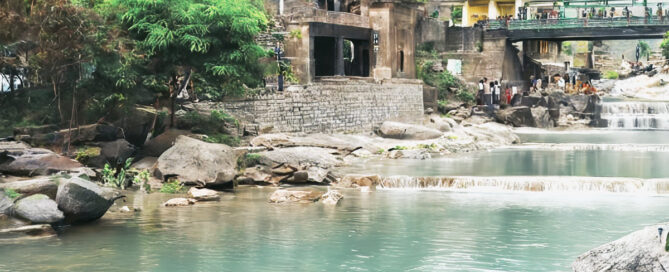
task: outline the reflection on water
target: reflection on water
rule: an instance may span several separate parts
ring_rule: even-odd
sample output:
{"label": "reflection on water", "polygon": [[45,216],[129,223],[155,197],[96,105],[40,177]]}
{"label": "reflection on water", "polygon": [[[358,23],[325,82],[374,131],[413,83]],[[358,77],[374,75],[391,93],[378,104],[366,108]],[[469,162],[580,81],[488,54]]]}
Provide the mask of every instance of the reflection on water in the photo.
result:
{"label": "reflection on water", "polygon": [[501,149],[497,150],[454,155],[434,158],[430,160],[415,160],[371,159],[365,162],[360,162],[353,164],[344,172],[351,173],[373,173],[385,176],[396,175],[424,176],[569,176],[618,177],[659,178],[669,177],[669,167],[665,166],[669,158],[669,152],[629,152],[606,150],[568,150],[564,151],[517,149]]}
{"label": "reflection on water", "polygon": [[11,245],[0,245],[0,270],[53,270],[88,271],[92,270],[137,271],[430,271],[442,270],[475,271],[479,270],[516,271],[544,271],[567,270],[575,257],[589,249],[647,225],[668,220],[669,201],[662,197],[625,197],[537,194],[504,194],[382,191],[371,193],[348,191],[338,207],[325,207],[320,204],[276,205],[265,202],[272,189],[243,188],[233,195],[228,195],[219,203],[199,204],[193,207],[165,208],[158,206],[167,196],[153,194],[124,205],[142,207],[143,211],[137,214],[109,213],[96,224],[71,228],[58,238]]}
{"label": "reflection on water", "polygon": [[526,130],[518,130],[517,132],[522,142],[527,143],[582,143],[605,144],[669,144],[669,131],[650,131],[610,130],[594,130],[568,131],[548,131]]}

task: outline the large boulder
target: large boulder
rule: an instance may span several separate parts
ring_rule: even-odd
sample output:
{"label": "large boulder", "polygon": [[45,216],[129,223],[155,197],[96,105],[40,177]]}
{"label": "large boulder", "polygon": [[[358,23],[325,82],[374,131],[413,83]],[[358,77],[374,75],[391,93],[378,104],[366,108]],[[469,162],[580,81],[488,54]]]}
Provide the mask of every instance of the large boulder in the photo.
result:
{"label": "large boulder", "polygon": [[71,129],[65,129],[44,134],[31,135],[26,141],[35,146],[61,146],[69,142],[74,145],[83,143],[96,142],[113,141],[123,137],[123,133],[122,129],[106,124],[90,124]]}
{"label": "large boulder", "polygon": [[[155,108],[148,106],[137,106],[132,108],[130,113],[126,114],[120,119],[114,122],[114,125],[123,129],[125,138],[130,143],[135,146],[140,146],[144,144],[148,135],[152,129],[153,124],[157,117],[157,111]],[[155,130],[161,129],[157,127],[153,129]],[[161,124],[156,124],[157,126]]]}
{"label": "large boulder", "polygon": [[516,127],[535,127],[536,125],[532,112],[530,108],[525,106],[519,106],[515,107],[511,107],[506,109],[496,111],[495,116],[497,120],[506,124],[510,124]]}
{"label": "large boulder", "polygon": [[332,154],[336,150],[316,147],[293,147],[289,148],[276,149],[271,151],[266,151],[259,153],[260,157],[259,162],[264,165],[281,164],[286,164],[295,166],[308,165],[317,166],[323,168],[329,168],[343,164],[344,163]]}
{"label": "large boulder", "polygon": [[533,116],[536,127],[541,128],[551,128],[555,126],[555,123],[548,110],[546,107],[538,106],[540,107],[537,107],[531,108],[532,116]]}
{"label": "large boulder", "polygon": [[121,162],[121,163],[132,156],[135,151],[135,147],[130,143],[124,139],[119,139],[114,141],[108,142],[99,143],[100,151],[99,155],[89,159],[87,163],[89,165],[101,168],[107,163],[114,164]]}
{"label": "large boulder", "polygon": [[[669,257],[667,235],[669,232],[669,222],[665,224],[647,227],[643,229],[630,234],[622,238],[591,250],[579,256],[572,265],[573,271],[579,272],[592,271],[633,271],[640,272],[665,271],[669,264]],[[658,228],[663,228],[662,236],[659,236]]]}
{"label": "large boulder", "polygon": [[270,196],[269,203],[282,203],[286,202],[301,203],[312,203],[318,201],[324,193],[318,191],[312,190],[285,190],[281,189],[276,191]]}
{"label": "large boulder", "polygon": [[13,206],[14,204],[13,200],[3,191],[5,190],[0,190],[0,214],[10,214]]}
{"label": "large boulder", "polygon": [[58,188],[58,185],[53,178],[43,177],[38,179],[23,180],[5,183],[0,183],[0,189],[10,189],[25,196],[28,195],[39,194],[43,194],[48,196],[53,199],[55,199]]}
{"label": "large boulder", "polygon": [[253,146],[261,146],[269,148],[288,147],[317,147],[335,149],[349,151],[353,151],[359,148],[359,146],[350,142],[332,135],[322,134],[312,134],[302,137],[286,135],[287,134],[263,134],[252,139],[250,143]]}
{"label": "large boulder", "polygon": [[131,167],[140,170],[148,170],[152,169],[155,165],[158,159],[157,157],[146,157],[132,164]]}
{"label": "large boulder", "polygon": [[428,126],[429,126],[442,132],[449,132],[458,127],[458,123],[454,120],[450,118],[446,118],[436,115],[432,115],[431,117],[430,115]]}
{"label": "large boulder", "polygon": [[187,131],[183,130],[170,129],[150,140],[142,147],[141,155],[144,157],[159,157],[163,153],[174,145],[178,137],[184,135],[190,135],[191,133]]}
{"label": "large boulder", "polygon": [[117,192],[111,188],[101,187],[94,183],[80,178],[75,177],[68,180],[61,180],[56,197],[56,201],[60,210],[62,210],[68,223],[83,223],[96,220],[103,216],[116,199],[121,198]]}
{"label": "large boulder", "polygon": [[422,140],[433,139],[441,137],[444,134],[439,130],[419,125],[408,124],[396,122],[386,121],[381,126],[379,129],[379,135],[385,138],[406,139]]}
{"label": "large boulder", "polygon": [[171,199],[170,199],[164,203],[163,202],[163,206],[168,207],[183,206],[187,206],[195,204],[196,201],[197,203],[197,200],[190,198],[173,198]]}
{"label": "large boulder", "polygon": [[179,136],[176,141],[174,146],[165,151],[159,158],[156,164],[156,169],[155,173],[157,177],[164,180],[170,177],[176,177],[181,181],[187,184],[195,184],[210,187],[234,187],[234,179],[237,173],[236,168],[237,160],[234,150],[229,146],[222,144],[208,143],[185,136]]}
{"label": "large boulder", "polygon": [[43,175],[47,175],[62,171],[74,172],[83,168],[83,165],[77,161],[71,159],[54,153],[30,154],[24,154],[20,156],[13,156],[2,153],[0,156],[0,172],[15,175],[28,176]]}
{"label": "large boulder", "polygon": [[432,157],[431,156],[427,149],[411,149],[407,150],[393,150],[387,153],[386,152],[386,157],[393,159],[415,159],[422,160],[429,159]]}
{"label": "large boulder", "polygon": [[42,224],[55,223],[63,220],[64,218],[63,212],[60,211],[56,202],[45,195],[37,194],[18,200],[13,208],[14,214],[33,223]]}

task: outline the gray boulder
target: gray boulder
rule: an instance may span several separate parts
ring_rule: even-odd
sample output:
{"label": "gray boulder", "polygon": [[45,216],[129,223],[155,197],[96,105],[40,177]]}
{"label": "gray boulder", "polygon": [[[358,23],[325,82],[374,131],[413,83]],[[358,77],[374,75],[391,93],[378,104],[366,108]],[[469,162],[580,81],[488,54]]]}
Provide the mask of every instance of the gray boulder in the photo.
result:
{"label": "gray boulder", "polygon": [[328,192],[324,194],[321,198],[321,202],[324,204],[329,205],[337,205],[340,200],[344,197],[342,193],[337,190],[329,190]]}
{"label": "gray boulder", "polygon": [[[594,271],[633,271],[640,272],[665,271],[669,264],[669,253],[666,249],[668,243],[667,238],[667,233],[669,233],[669,223],[648,227],[630,234],[622,238],[591,250],[579,256],[572,265],[573,270],[577,272]],[[664,228],[662,236],[658,236],[658,228]]]}
{"label": "gray boulder", "polygon": [[36,194],[43,194],[48,196],[52,199],[55,199],[58,188],[58,184],[51,178],[45,177],[40,178],[27,180],[16,181],[7,183],[0,183],[0,189],[11,189],[18,193],[26,196]]}
{"label": "gray boulder", "polygon": [[14,205],[13,200],[9,198],[3,190],[0,190],[0,214],[10,214],[13,206]]}
{"label": "gray boulder", "polygon": [[272,150],[259,153],[260,157],[259,162],[264,165],[281,164],[285,164],[297,166],[308,165],[317,166],[323,168],[329,168],[343,164],[344,163],[331,153],[337,152],[335,150],[316,147],[292,147],[290,148],[285,148]]}
{"label": "gray boulder", "polygon": [[533,116],[536,127],[541,128],[551,128],[555,126],[555,124],[554,120],[546,107],[533,107],[535,108],[531,108],[532,116]]}
{"label": "gray boulder", "polygon": [[34,146],[60,146],[68,143],[68,138],[71,138],[70,144],[77,144],[101,141],[113,141],[123,137],[123,131],[119,128],[110,125],[102,124],[91,124],[78,127],[71,130],[65,129],[49,133],[33,135],[26,139],[24,139]]}
{"label": "gray boulder", "polygon": [[147,170],[152,169],[155,165],[157,161],[158,157],[146,157],[132,164],[131,167],[140,170]]}
{"label": "gray boulder", "polygon": [[162,154],[158,159],[156,166],[155,173],[157,177],[164,180],[170,177],[176,176],[181,181],[187,184],[193,184],[211,187],[225,187],[230,188],[234,187],[234,179],[237,173],[236,167],[237,159],[234,150],[229,146],[222,144],[208,143],[184,136],[179,136],[174,145]]}
{"label": "gray boulder", "polygon": [[179,136],[192,134],[188,131],[182,130],[170,129],[150,140],[142,147],[141,155],[151,157],[158,157],[167,150],[173,146]]}
{"label": "gray boulder", "polygon": [[115,200],[121,198],[117,192],[110,188],[101,187],[92,182],[75,177],[68,180],[61,181],[57,192],[56,201],[60,210],[62,210],[66,218],[66,222],[71,223],[83,223],[93,221],[98,219],[104,215]]}
{"label": "gray boulder", "polygon": [[393,150],[387,153],[386,154],[387,157],[393,159],[415,159],[422,160],[429,159],[432,157],[427,149],[411,149],[409,150]]}
{"label": "gray boulder", "polygon": [[443,134],[442,132],[436,129],[425,127],[426,126],[408,124],[396,122],[387,121],[383,123],[379,129],[379,135],[385,138],[406,139],[422,140],[433,139],[441,137]]}
{"label": "gray boulder", "polygon": [[349,151],[353,151],[359,148],[359,146],[354,144],[349,141],[331,135],[323,134],[311,134],[303,137],[286,135],[287,134],[264,134],[254,138],[250,142],[251,145],[257,147],[263,146],[268,148],[289,147],[317,147],[335,149]]}
{"label": "gray boulder", "polygon": [[37,194],[18,200],[13,208],[14,215],[27,220],[33,223],[43,224],[54,223],[64,220],[64,214],[58,208],[57,203],[44,194]]}
{"label": "gray boulder", "polygon": [[216,191],[209,189],[204,188],[200,189],[193,187],[191,188],[190,188],[187,194],[189,198],[196,199],[194,200],[201,201],[216,201],[220,199],[220,195]]}
{"label": "gray boulder", "polygon": [[46,175],[62,171],[75,171],[84,167],[81,163],[64,156],[53,153],[31,154],[24,154],[20,156],[12,156],[5,153],[0,154],[0,172],[15,175],[25,176]]}
{"label": "gray boulder", "polygon": [[135,147],[124,139],[119,139],[114,141],[108,142],[104,142],[99,144],[100,148],[100,155],[89,159],[87,163],[89,165],[101,168],[106,164],[104,163],[109,163],[113,165],[118,162],[125,162],[125,160],[132,156],[135,151]]}
{"label": "gray boulder", "polygon": [[530,108],[525,106],[516,106],[518,107],[513,107],[502,110],[495,111],[495,117],[498,121],[506,124],[510,124],[516,127],[535,127],[536,125],[532,112]]}
{"label": "gray boulder", "polygon": [[297,190],[299,189],[291,190],[284,190],[277,190],[270,196],[269,203],[283,203],[287,202],[298,203],[312,203],[318,201],[324,193],[318,191],[312,190]]}
{"label": "gray boulder", "polygon": [[368,187],[373,188],[380,183],[381,177],[377,175],[352,174],[348,174],[343,177],[336,185],[335,187],[342,188],[351,188]]}

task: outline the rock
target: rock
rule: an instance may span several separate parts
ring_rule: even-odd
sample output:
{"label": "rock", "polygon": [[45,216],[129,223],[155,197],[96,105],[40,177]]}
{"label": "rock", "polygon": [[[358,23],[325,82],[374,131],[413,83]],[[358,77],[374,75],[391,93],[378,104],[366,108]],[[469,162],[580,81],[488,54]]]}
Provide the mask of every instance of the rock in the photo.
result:
{"label": "rock", "polygon": [[174,145],[175,142],[178,137],[184,135],[190,135],[191,133],[187,131],[182,130],[170,129],[150,140],[142,147],[141,155],[144,157],[158,157]]}
{"label": "rock", "polygon": [[269,202],[272,203],[297,202],[298,203],[310,203],[315,202],[319,200],[324,193],[310,190],[306,191],[294,190],[285,190],[281,189],[275,191],[270,197]]}
{"label": "rock", "polygon": [[320,198],[323,204],[330,205],[337,205],[339,201],[343,198],[343,194],[340,192],[336,190],[330,190]]}
{"label": "rock", "polygon": [[273,174],[280,175],[289,175],[295,172],[297,170],[293,167],[292,167],[285,165],[281,165],[271,170]]}
{"label": "rock", "polygon": [[66,157],[53,153],[49,153],[45,154],[26,154],[16,157],[9,155],[4,155],[0,154],[0,172],[15,175],[28,176],[43,175],[47,175],[62,171],[76,171],[84,166],[80,163],[67,157]]}
{"label": "rock", "polygon": [[321,183],[325,180],[329,172],[328,170],[318,167],[314,166],[312,166],[308,168],[307,167],[308,181],[312,182]]}
{"label": "rock", "polygon": [[541,96],[523,96],[521,97],[520,106],[525,106],[529,108],[536,106],[544,105],[545,102]]}
{"label": "rock", "polygon": [[2,229],[0,231],[0,238],[6,239],[7,238],[19,238],[26,235],[30,237],[38,238],[55,236],[56,234],[55,230],[48,224],[42,224],[38,225],[31,225],[12,228]]}
{"label": "rock", "polygon": [[341,188],[351,188],[368,187],[373,188],[380,183],[381,179],[380,176],[376,175],[349,174],[348,174],[343,177],[336,185],[336,187]]}
{"label": "rock", "polygon": [[128,206],[124,206],[120,208],[119,211],[120,212],[130,212],[130,210]]}
{"label": "rock", "polygon": [[309,175],[307,171],[298,171],[292,174],[294,175],[286,181],[288,182],[291,183],[305,183],[308,181]]}
{"label": "rock", "polygon": [[[665,267],[669,267],[669,253],[665,248],[667,244],[667,233],[669,233],[669,222],[665,224],[647,227],[643,229],[630,234],[622,238],[591,250],[579,256],[572,265],[573,271],[579,272],[584,271],[637,271],[641,272],[648,271],[665,271]],[[658,228],[664,228],[662,238],[658,237]]]}
{"label": "rock", "polygon": [[518,106],[496,111],[495,116],[497,120],[506,124],[510,124],[516,127],[535,127],[536,125],[532,112],[530,108],[525,106]]}
{"label": "rock", "polygon": [[555,126],[555,124],[547,108],[539,106],[540,107],[537,107],[531,108],[532,115],[534,119],[534,122],[537,128],[551,128]]}
{"label": "rock", "polygon": [[12,199],[9,198],[3,190],[0,190],[0,214],[6,215],[7,214],[11,214],[14,203]]}
{"label": "rock", "polygon": [[157,157],[145,157],[140,160],[132,164],[131,167],[140,170],[148,170],[152,169],[155,165],[158,159]]}
{"label": "rock", "polygon": [[264,165],[281,164],[286,164],[299,166],[307,164],[324,168],[329,168],[341,165],[343,162],[339,160],[333,155],[333,149],[328,149],[316,147],[292,147],[290,148],[284,148],[258,153],[260,156],[259,162]]}
{"label": "rock", "polygon": [[39,146],[61,146],[68,143],[68,138],[72,138],[70,144],[74,145],[91,142],[96,142],[113,141],[123,137],[123,131],[119,128],[110,125],[102,124],[90,124],[71,129],[73,130],[65,129],[50,133],[33,135],[29,139],[25,139],[32,145]]}
{"label": "rock", "polygon": [[[154,120],[157,116],[157,111],[154,107],[146,106],[135,106],[128,114],[124,114],[120,120],[114,122],[114,125],[123,129],[125,139],[134,146],[143,146],[147,138],[147,136],[151,131]],[[160,131],[162,127],[157,127],[153,129]]]}
{"label": "rock", "polygon": [[196,199],[194,200],[201,201],[216,201],[220,199],[218,192],[210,189],[205,189],[207,188],[200,189],[193,187],[191,188],[190,188],[187,194],[189,198]]}
{"label": "rock", "polygon": [[63,220],[64,218],[63,212],[60,211],[56,202],[45,195],[41,194],[37,194],[18,200],[14,206],[13,209],[14,214],[21,218],[25,219],[31,222],[40,224],[45,223],[55,223]]}
{"label": "rock", "polygon": [[11,189],[25,196],[36,194],[43,194],[48,196],[52,199],[55,199],[58,188],[58,184],[56,182],[57,178],[43,177],[41,178],[26,180],[17,181],[6,183],[0,183],[0,189]]}
{"label": "rock", "polygon": [[175,145],[163,153],[159,158],[156,164],[155,173],[157,177],[164,180],[170,177],[177,176],[179,180],[187,184],[195,184],[210,187],[219,187],[234,188],[234,179],[237,173],[236,168],[237,161],[233,148],[223,144],[208,143],[185,136],[179,136],[176,141]]}
{"label": "rock", "polygon": [[100,154],[88,160],[87,165],[94,166],[100,168],[104,167],[105,163],[109,163],[113,165],[119,162],[123,163],[128,158],[132,156],[135,151],[135,147],[124,139],[119,139],[115,141],[100,143]]}
{"label": "rock", "polygon": [[255,182],[268,182],[270,179],[272,175],[271,174],[271,169],[267,166],[257,165],[255,166],[250,168],[246,168],[243,173],[243,176],[248,178],[254,181]]}
{"label": "rock", "polygon": [[417,159],[422,160],[431,158],[431,156],[427,149],[412,149],[410,150],[393,150],[387,153],[386,154],[387,157],[393,159]]}
{"label": "rock", "polygon": [[68,223],[83,223],[96,220],[103,216],[117,198],[121,198],[116,191],[110,188],[101,187],[94,183],[75,177],[68,180],[61,180],[56,197],[56,202],[58,203],[58,207],[64,214]]}
{"label": "rock", "polygon": [[441,131],[434,129],[418,125],[406,124],[403,123],[386,121],[381,126],[379,130],[379,135],[385,138],[406,139],[422,140],[440,138],[443,134]]}
{"label": "rock", "polygon": [[176,206],[188,206],[193,204],[197,201],[195,199],[189,198],[174,198],[170,199],[164,203],[163,202],[163,206],[167,207]]}
{"label": "rock", "polygon": [[442,132],[449,132],[453,130],[454,128],[458,126],[457,122],[454,120],[450,118],[443,118],[439,116],[435,115],[431,115],[429,120],[430,124],[431,127],[437,129]]}
{"label": "rock", "polygon": [[32,135],[43,134],[55,131],[59,129],[60,128],[56,125],[51,124],[53,125],[32,126],[24,127],[15,127],[13,131],[13,135]]}
{"label": "rock", "polygon": [[349,151],[354,151],[360,147],[350,142],[336,137],[332,135],[322,134],[311,134],[304,137],[291,136],[284,134],[264,134],[254,138],[250,141],[250,145],[258,147],[261,146],[274,149],[272,148],[301,147],[315,147],[326,148]]}
{"label": "rock", "polygon": [[44,149],[33,149],[27,144],[23,142],[13,141],[0,141],[0,153],[6,153],[6,155],[15,156],[20,156],[24,154],[44,154],[53,153],[52,151]]}

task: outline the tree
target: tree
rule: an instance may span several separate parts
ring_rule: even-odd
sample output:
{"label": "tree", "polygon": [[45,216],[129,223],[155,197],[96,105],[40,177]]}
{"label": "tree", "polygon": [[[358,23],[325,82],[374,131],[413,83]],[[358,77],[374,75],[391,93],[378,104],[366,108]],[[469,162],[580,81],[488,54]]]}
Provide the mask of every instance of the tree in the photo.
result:
{"label": "tree", "polygon": [[262,82],[262,68],[257,60],[268,53],[254,42],[254,37],[267,27],[267,19],[256,1],[240,0],[113,0],[114,7],[118,10],[122,10],[120,19],[127,27],[136,44],[135,50],[145,54],[145,66],[149,74],[141,79],[143,85],[169,97],[171,108],[171,124],[174,124],[174,107],[177,96],[185,92],[194,79],[198,79],[199,89],[218,90],[220,95],[239,94],[248,86],[253,88]]}
{"label": "tree", "polygon": [[665,59],[669,59],[669,32],[668,32],[666,33],[665,33],[663,41],[661,43],[660,47],[662,51],[662,53],[665,58]]}

